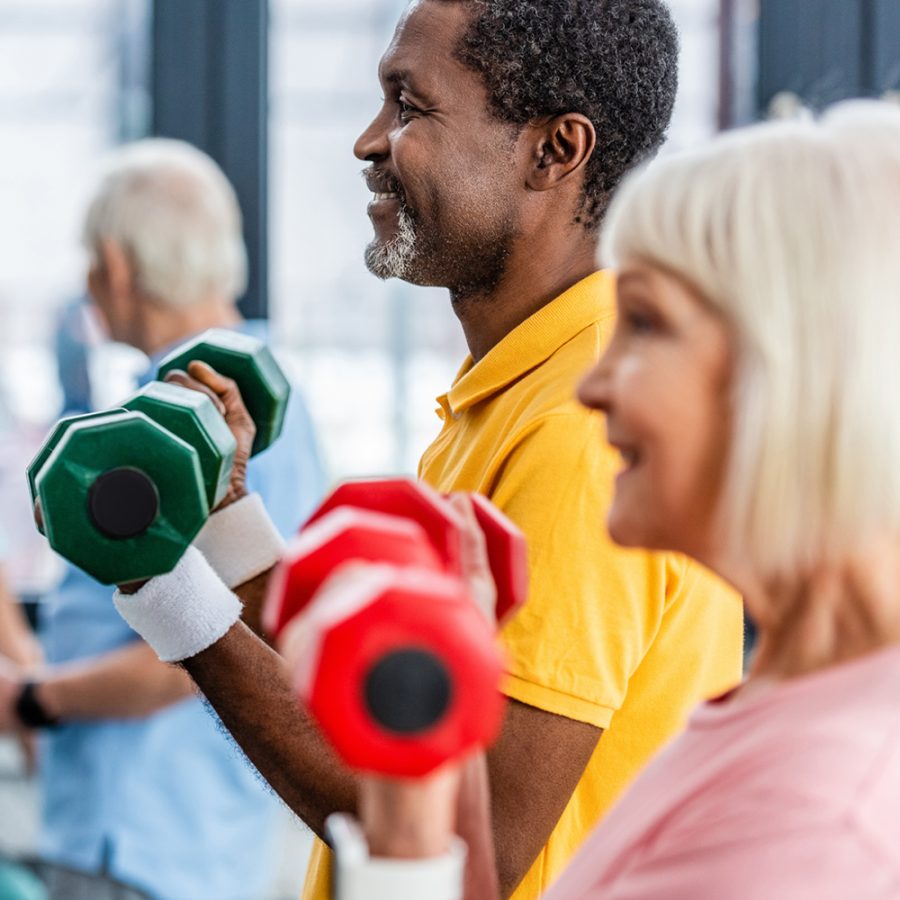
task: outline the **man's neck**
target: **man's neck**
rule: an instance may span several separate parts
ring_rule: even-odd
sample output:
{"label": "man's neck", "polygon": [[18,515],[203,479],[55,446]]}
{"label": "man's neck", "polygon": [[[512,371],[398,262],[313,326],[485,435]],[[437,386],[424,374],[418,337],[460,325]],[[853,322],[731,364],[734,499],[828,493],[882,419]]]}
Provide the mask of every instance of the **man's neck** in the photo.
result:
{"label": "man's neck", "polygon": [[211,328],[233,328],[242,321],[240,314],[232,304],[221,302],[211,302],[193,307],[177,310],[170,308],[157,307],[146,320],[140,348],[146,355],[152,356],[197,334]]}
{"label": "man's neck", "polygon": [[596,235],[585,234],[567,242],[544,242],[539,249],[524,245],[517,246],[511,254],[504,273],[498,284],[488,292],[459,298],[451,295],[454,309],[461,323],[472,358],[476,363],[508,334],[536,312],[575,284],[596,271]]}

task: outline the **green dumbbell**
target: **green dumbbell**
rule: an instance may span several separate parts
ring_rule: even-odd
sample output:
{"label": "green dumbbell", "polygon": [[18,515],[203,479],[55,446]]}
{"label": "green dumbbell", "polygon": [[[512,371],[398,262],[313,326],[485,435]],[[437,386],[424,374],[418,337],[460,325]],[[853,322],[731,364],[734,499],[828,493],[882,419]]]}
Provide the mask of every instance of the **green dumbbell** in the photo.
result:
{"label": "green dumbbell", "polygon": [[254,455],[267,448],[281,432],[290,392],[289,383],[266,345],[256,338],[220,329],[211,329],[176,350],[161,362],[157,376],[161,381],[168,372],[177,369],[186,370],[190,361],[204,361],[221,374],[236,382],[248,411],[255,422],[257,431],[252,450]]}
{"label": "green dumbbell", "polygon": [[147,385],[122,404],[124,409],[143,413],[149,418],[196,449],[198,453],[209,509],[214,509],[227,493],[236,449],[236,440],[210,398],[204,394],[175,385],[157,381]]}
{"label": "green dumbbell", "polygon": [[91,415],[69,423],[35,478],[46,537],[57,552],[105,585],[146,579],[172,570],[209,516],[207,490],[197,449],[140,412],[120,410],[104,416]]}
{"label": "green dumbbell", "polygon": [[[208,515],[227,493],[236,446],[234,438],[208,396],[159,380],[138,391],[118,410],[68,418],[56,425],[27,470],[33,500],[40,500],[45,533],[56,551],[104,583],[142,580],[170,570],[196,535]],[[266,346],[256,339],[215,328],[175,350],[159,367],[160,380],[172,369],[186,369],[191,360],[202,360],[236,382],[258,430],[252,453],[266,449],[280,434],[290,391],[289,384]]]}
{"label": "green dumbbell", "polygon": [[[56,447],[70,427],[74,424],[102,417],[106,417],[115,414],[118,410],[111,410],[67,417],[59,420],[46,438],[26,470],[33,506],[37,498],[37,478],[40,471]],[[43,534],[44,529],[39,527]]]}
{"label": "green dumbbell", "polygon": [[[123,404],[124,409],[140,412],[192,446],[198,451],[209,508],[214,509],[225,495],[228,489],[236,445],[234,438],[212,401],[205,394],[162,382],[152,382],[139,391]],[[109,416],[111,412],[100,412],[63,419],[54,428],[27,469],[28,479],[33,504],[37,496],[36,482],[39,472],[72,424]]]}

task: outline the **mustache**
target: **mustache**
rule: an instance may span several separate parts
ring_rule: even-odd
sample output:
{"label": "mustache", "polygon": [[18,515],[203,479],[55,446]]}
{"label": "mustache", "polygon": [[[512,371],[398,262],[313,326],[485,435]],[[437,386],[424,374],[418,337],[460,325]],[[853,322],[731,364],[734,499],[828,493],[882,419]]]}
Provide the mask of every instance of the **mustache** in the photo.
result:
{"label": "mustache", "polygon": [[395,193],[399,195],[401,199],[405,199],[405,195],[399,182],[396,178],[388,173],[370,166],[360,173],[371,193]]}

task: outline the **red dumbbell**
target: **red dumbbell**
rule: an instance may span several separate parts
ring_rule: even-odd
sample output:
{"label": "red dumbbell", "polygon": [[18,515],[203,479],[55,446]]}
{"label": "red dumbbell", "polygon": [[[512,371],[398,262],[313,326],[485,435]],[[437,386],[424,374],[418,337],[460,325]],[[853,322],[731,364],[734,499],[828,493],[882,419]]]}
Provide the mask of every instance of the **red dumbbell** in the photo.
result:
{"label": "red dumbbell", "polygon": [[324,580],[344,565],[353,561],[380,562],[440,572],[444,572],[444,563],[423,528],[414,520],[341,505],[309,524],[292,540],[271,580],[262,615],[262,623],[267,633],[276,638],[288,622],[305,609]]}
{"label": "red dumbbell", "polygon": [[[445,571],[452,574],[462,574],[460,516],[441,495],[420,480],[396,479],[365,479],[349,481],[339,486],[312,515],[304,528],[314,523],[336,508],[348,506],[415,520],[423,527],[444,562]],[[518,610],[527,597],[528,583],[527,546],[521,531],[483,495],[470,493],[475,513],[486,540],[489,563],[497,591],[495,615],[498,623],[502,623]]]}
{"label": "red dumbbell", "polygon": [[488,622],[474,605],[461,582],[454,577],[424,569],[377,566],[360,573],[340,587],[337,598],[327,588],[291,624],[285,634],[294,649],[288,655],[300,661],[295,670],[295,688],[342,759],[354,769],[396,777],[420,777],[446,762],[491,742],[499,730],[504,702],[499,686],[503,670],[502,658]]}
{"label": "red dumbbell", "polygon": [[423,528],[443,561],[446,571],[457,575],[461,570],[461,520],[456,511],[445,502],[441,495],[423,482],[408,478],[364,479],[347,481],[337,487],[312,514],[303,527],[305,529],[335,509],[341,507],[352,507],[390,515],[415,521]]}

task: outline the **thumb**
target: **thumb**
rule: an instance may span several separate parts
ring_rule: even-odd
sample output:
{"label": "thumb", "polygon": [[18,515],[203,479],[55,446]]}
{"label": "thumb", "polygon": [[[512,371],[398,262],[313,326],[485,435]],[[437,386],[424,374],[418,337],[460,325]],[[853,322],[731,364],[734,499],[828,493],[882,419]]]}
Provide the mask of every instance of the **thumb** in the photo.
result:
{"label": "thumb", "polygon": [[496,622],[496,588],[490,566],[486,538],[478,522],[472,501],[466,493],[456,493],[448,496],[447,500],[461,518],[461,559],[464,576],[477,605],[492,624]]}
{"label": "thumb", "polygon": [[236,381],[221,374],[205,362],[194,360],[188,366],[188,374],[198,382],[216,395],[224,405],[226,409],[226,416],[231,416],[249,425],[252,419],[247,409]]}
{"label": "thumb", "polygon": [[188,374],[224,399],[226,395],[233,391],[240,397],[236,382],[219,373],[210,365],[202,361],[195,360],[190,362],[187,368]]}

